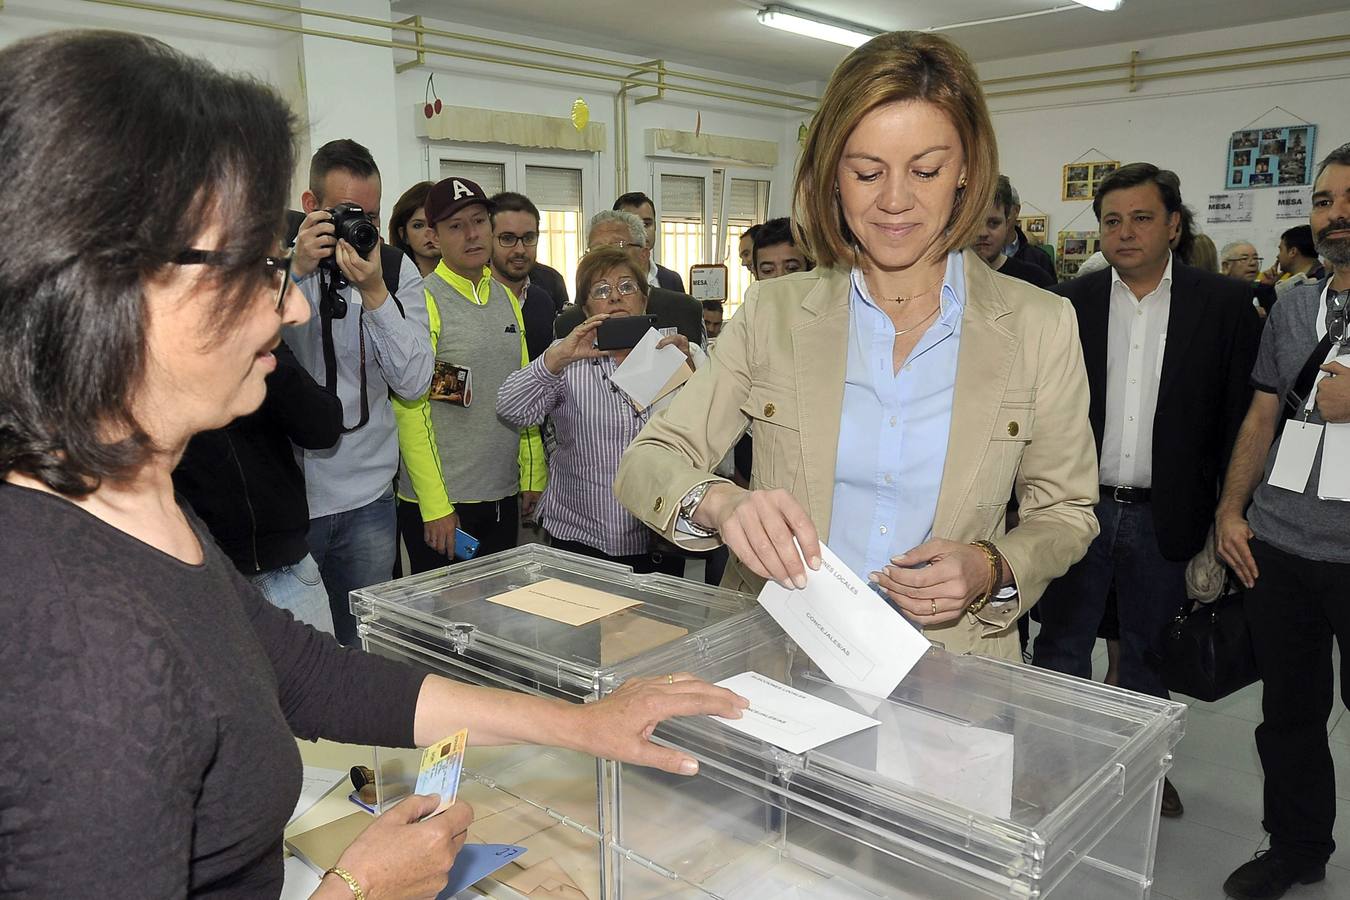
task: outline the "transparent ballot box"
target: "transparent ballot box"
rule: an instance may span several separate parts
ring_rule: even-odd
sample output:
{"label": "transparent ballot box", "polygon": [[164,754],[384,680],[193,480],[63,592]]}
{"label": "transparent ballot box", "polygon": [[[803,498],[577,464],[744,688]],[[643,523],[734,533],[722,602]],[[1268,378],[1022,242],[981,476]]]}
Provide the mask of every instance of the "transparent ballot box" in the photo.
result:
{"label": "transparent ballot box", "polygon": [[[476,809],[471,841],[523,844],[529,851],[479,887],[495,898],[564,897],[591,900],[814,898],[1039,898],[1109,900],[1150,896],[1162,780],[1183,730],[1184,706],[1012,663],[932,649],[886,700],[840,689],[827,680],[752,598],[665,576],[635,576],[628,569],[536,546],[354,592],[352,604],[367,649],[426,667],[463,681],[582,701],[602,697],[630,677],[687,670],[714,682],[751,670],[881,723],[801,754],[790,753],[708,717],[663,722],[653,739],[698,757],[701,773],[691,779],[540,747],[470,748],[459,795]],[[643,601],[639,605],[576,627],[486,600],[550,578]],[[380,750],[375,763],[382,804],[394,802],[415,784],[418,753]]]}
{"label": "transparent ballot box", "polygon": [[1184,728],[1184,706],[1004,661],[930,650],[886,701],[845,690],[827,681],[766,615],[720,646],[707,646],[689,669],[712,682],[752,670],[879,721],[879,725],[800,754],[791,754],[709,718],[675,720],[658,727],[656,740],[691,752],[701,760],[701,775],[687,780],[636,767],[617,766],[608,797],[611,896],[627,898],[858,898],[1044,898],[1109,900],[1150,896],[1162,781]]}
{"label": "transparent ballot box", "polygon": [[[365,650],[409,662],[459,681],[584,702],[604,696],[632,676],[682,671],[699,656],[698,645],[742,628],[760,615],[752,597],[670,576],[634,574],[630,568],[530,544],[514,550],[352,592],[351,603]],[[613,766],[575,752],[537,747],[470,748],[466,755],[459,796],[476,810],[470,840],[523,845],[530,851],[502,875],[504,896],[527,896],[539,883],[575,886],[580,896],[594,900],[613,895],[605,882],[605,839],[609,833],[603,781],[612,776]],[[557,597],[559,583],[639,603],[582,624],[571,624],[498,602],[529,587]],[[379,806],[383,810],[410,792],[416,782],[421,751],[378,749],[374,765]]]}

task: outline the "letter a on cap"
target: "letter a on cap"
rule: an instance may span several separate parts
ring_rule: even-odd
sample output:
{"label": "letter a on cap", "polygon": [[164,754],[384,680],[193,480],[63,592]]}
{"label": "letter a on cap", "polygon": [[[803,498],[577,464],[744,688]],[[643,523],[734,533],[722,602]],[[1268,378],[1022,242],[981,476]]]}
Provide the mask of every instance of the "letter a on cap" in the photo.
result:
{"label": "letter a on cap", "polygon": [[457,179],[453,181],[454,194],[452,199],[456,201],[462,197],[474,195],[474,191],[462,182]]}

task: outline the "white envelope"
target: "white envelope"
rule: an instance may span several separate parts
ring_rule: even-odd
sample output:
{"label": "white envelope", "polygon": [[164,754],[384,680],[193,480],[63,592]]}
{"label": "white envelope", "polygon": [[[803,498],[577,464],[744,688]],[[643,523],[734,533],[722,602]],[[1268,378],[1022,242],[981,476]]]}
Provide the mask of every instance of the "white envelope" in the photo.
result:
{"label": "white envelope", "polygon": [[800,590],[788,590],[771,581],[766,583],[757,600],[835,684],[885,699],[931,646],[931,642],[822,543],[820,570],[806,569],[807,586]]}
{"label": "white envelope", "polygon": [[721,724],[777,746],[792,753],[800,754],[843,737],[879,725],[879,721],[776,681],[756,672],[745,672],[716,683],[746,698],[750,704],[741,719],[718,719]]}
{"label": "white envelope", "polygon": [[655,329],[649,329],[623,362],[611,375],[611,383],[620,389],[641,409],[647,409],[661,394],[662,390],[688,358],[677,346],[669,345],[658,350],[657,345],[663,336]]}

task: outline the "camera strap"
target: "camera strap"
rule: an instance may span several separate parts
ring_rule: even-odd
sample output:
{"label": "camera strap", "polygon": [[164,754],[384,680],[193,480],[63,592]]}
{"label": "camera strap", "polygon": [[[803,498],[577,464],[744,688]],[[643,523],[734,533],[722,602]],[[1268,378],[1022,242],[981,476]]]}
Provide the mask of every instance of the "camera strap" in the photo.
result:
{"label": "camera strap", "polygon": [[[326,276],[321,278],[322,297],[319,306],[321,321],[321,338],[325,372],[325,389],[339,397],[335,345],[333,337],[334,309],[345,302],[338,294],[331,278]],[[365,307],[358,305],[359,365],[360,418],[356,425],[348,427],[343,423],[342,434],[351,433],[365,426],[369,420],[370,414],[367,390],[366,345],[363,320]]]}

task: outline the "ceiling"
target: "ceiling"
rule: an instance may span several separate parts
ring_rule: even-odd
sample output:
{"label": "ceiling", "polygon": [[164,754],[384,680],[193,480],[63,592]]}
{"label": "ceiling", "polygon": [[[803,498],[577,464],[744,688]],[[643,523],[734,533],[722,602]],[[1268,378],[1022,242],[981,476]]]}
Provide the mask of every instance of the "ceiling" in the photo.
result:
{"label": "ceiling", "polygon": [[[751,0],[537,0],[394,0],[391,7],[400,17],[414,15],[593,48],[792,84],[826,79],[848,48],[767,28],[757,21],[756,11],[765,4]],[[1104,14],[1083,7],[1053,14],[946,30],[978,62],[1345,10],[1344,0],[1126,0],[1119,11]],[[879,31],[927,28],[1071,5],[1070,0],[773,0],[785,5],[853,22]]]}

